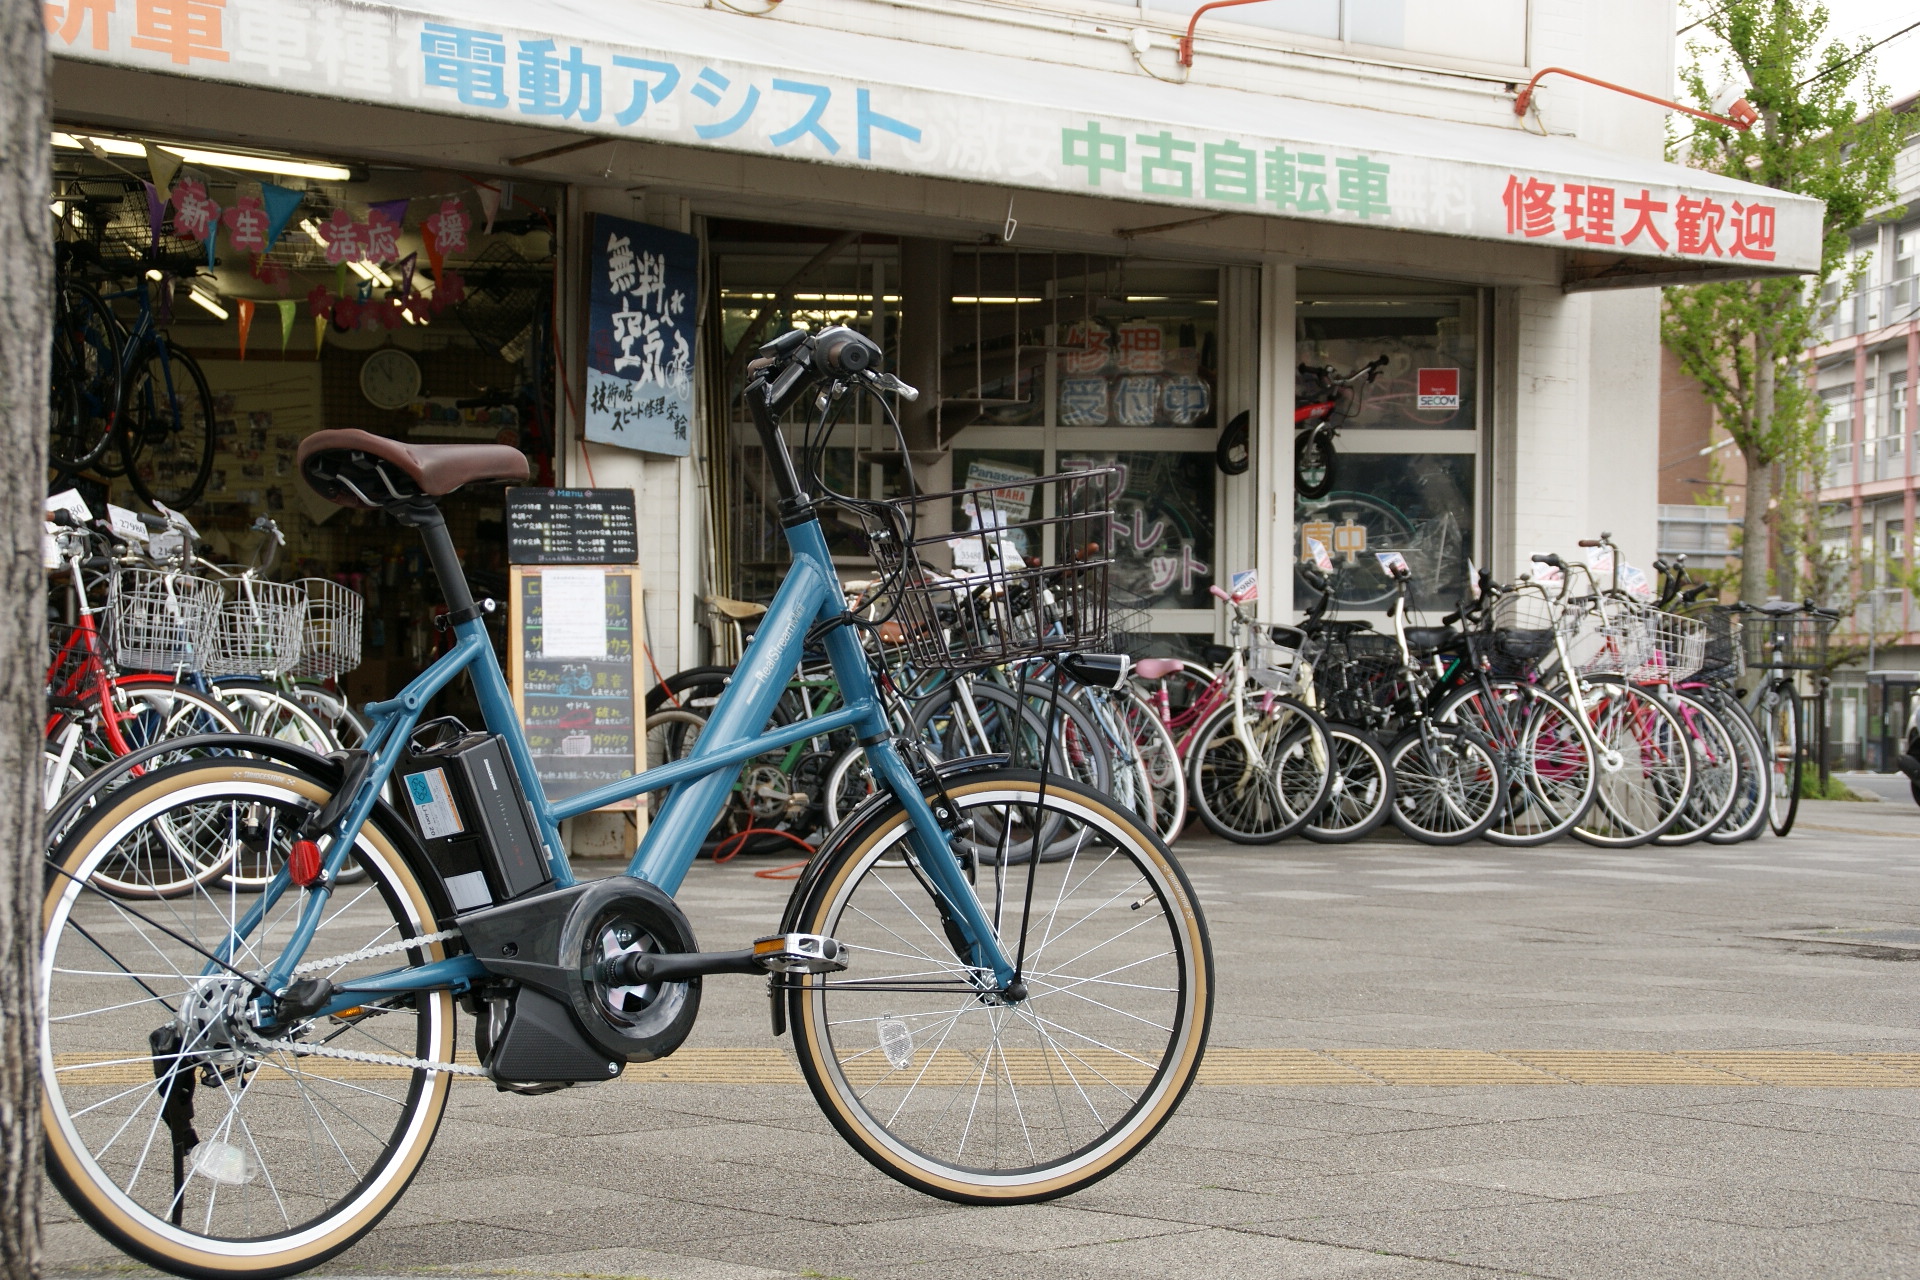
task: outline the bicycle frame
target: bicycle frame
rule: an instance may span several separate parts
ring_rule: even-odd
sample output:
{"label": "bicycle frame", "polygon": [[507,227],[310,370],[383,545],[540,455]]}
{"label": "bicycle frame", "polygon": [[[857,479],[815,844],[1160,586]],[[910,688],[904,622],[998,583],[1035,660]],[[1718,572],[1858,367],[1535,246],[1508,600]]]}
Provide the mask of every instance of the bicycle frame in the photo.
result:
{"label": "bicycle frame", "polygon": [[[843,728],[855,730],[871,765],[909,816],[913,851],[972,952],[967,963],[1004,987],[1017,973],[913,774],[899,755],[864,650],[844,619],[847,607],[820,522],[809,506],[794,513],[800,490],[771,408],[761,399],[753,407],[780,485],[792,565],[690,755],[575,796],[554,800],[546,796],[480,610],[473,606],[444,522],[432,507],[410,511],[405,520],[420,527],[454,614],[454,646],[393,698],[366,707],[372,726],[364,747],[371,758],[333,830],[324,833],[323,877],[312,885],[285,950],[274,961],[262,986],[271,991],[286,986],[320,922],[332,886],[430,700],[463,672],[471,679],[487,731],[500,737],[531,805],[556,889],[576,884],[560,835],[559,822],[644,793],[669,791],[625,872],[674,894],[698,855],[702,840],[734,787],[735,772],[747,759]],[[842,707],[801,723],[763,731],[812,637],[823,644],[843,698]],[[352,1007],[370,994],[467,986],[488,973],[470,953],[416,967],[340,981],[338,997],[321,1012]],[[231,933],[228,949],[249,935],[292,884],[284,865]]]}

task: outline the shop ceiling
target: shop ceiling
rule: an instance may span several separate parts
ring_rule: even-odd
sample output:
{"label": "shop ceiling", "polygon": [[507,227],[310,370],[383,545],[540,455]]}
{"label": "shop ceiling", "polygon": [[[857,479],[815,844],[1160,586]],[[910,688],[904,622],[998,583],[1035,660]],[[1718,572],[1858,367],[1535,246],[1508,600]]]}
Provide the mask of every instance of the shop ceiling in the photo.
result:
{"label": "shop ceiling", "polygon": [[[1165,248],[1235,247],[1331,262],[1385,256],[1387,270],[1505,258],[1470,278],[1549,276],[1566,289],[1642,285],[1806,270],[1818,263],[1820,203],[1687,168],[1600,151],[1560,137],[1265,96],[1211,85],[1148,83],[1124,75],[783,24],[747,22],[708,10],[661,5],[650,11],[645,45],[607,43],[604,14],[576,1],[541,7],[541,32],[512,24],[526,12],[501,0],[467,0],[456,18],[345,0],[250,0],[227,48],[156,50],[122,22],[64,45],[56,33],[56,108],[63,116],[133,123],[113,108],[175,105],[173,126],[204,131],[210,120],[245,119],[259,137],[259,117],[213,111],[188,86],[251,86],[288,95],[314,121],[355,100],[443,118],[443,127],[405,126],[396,138],[311,130],[309,137],[354,138],[356,155],[418,151],[420,136],[442,135],[457,153],[408,158],[581,182],[681,182],[683,191],[730,185],[750,205],[759,186],[767,209],[864,203],[836,194],[854,169],[869,190],[897,189],[883,207],[900,221],[951,222],[958,192],[966,192],[966,222],[1003,233],[1009,216],[1036,233],[1051,227],[1108,242],[1150,239]],[[177,75],[176,91],[91,94],[106,66]],[[899,202],[900,179],[917,182],[925,201]]]}

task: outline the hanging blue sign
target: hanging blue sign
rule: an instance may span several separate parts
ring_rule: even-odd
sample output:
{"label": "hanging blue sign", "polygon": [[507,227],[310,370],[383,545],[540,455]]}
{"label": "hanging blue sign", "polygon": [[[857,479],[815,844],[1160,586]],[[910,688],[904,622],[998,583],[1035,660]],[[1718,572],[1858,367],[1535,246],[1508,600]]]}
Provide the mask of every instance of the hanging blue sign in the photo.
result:
{"label": "hanging blue sign", "polygon": [[655,453],[682,456],[689,454],[694,397],[698,254],[696,238],[626,219],[596,214],[591,218],[588,291],[589,319],[585,430],[587,440]]}

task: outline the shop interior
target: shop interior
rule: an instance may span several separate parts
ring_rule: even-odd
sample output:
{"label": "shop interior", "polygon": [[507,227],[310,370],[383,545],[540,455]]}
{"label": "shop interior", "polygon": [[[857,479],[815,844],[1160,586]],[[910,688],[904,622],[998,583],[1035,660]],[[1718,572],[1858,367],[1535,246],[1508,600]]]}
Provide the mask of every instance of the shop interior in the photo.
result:
{"label": "shop interior", "polygon": [[[105,502],[141,510],[172,497],[219,563],[246,565],[264,552],[255,520],[270,516],[284,537],[272,576],[333,578],[366,597],[365,661],[343,681],[354,703],[388,695],[425,666],[448,640],[432,623],[441,607],[416,536],[376,512],[347,510],[318,499],[296,478],[295,452],[302,437],[324,428],[356,428],[414,442],[495,441],[520,447],[535,462],[534,484],[553,484],[554,325],[559,190],[534,184],[477,181],[453,172],[335,164],[287,156],[199,150],[161,140],[63,130],[55,134],[55,221],[62,287],[82,286],[105,299],[124,336],[150,325],[204,373],[206,405],[173,360],[169,378],[190,427],[213,435],[212,462],[195,494],[197,445],[147,451],[130,477],[122,446],[112,446],[86,467],[53,472],[52,489],[77,488],[97,512]],[[506,599],[506,549],[500,494],[487,490],[451,495],[442,505],[478,594]],[[443,713],[470,712],[464,682],[457,682]]]}

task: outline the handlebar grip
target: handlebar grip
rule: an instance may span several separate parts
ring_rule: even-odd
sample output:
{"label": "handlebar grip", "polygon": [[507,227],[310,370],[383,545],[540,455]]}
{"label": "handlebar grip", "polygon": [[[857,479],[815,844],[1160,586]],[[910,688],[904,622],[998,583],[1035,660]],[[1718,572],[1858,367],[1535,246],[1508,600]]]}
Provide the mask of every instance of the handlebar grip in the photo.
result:
{"label": "handlebar grip", "polygon": [[1231,603],[1231,598],[1227,592],[1217,585],[1212,585],[1209,589],[1210,594],[1221,601]]}
{"label": "handlebar grip", "polygon": [[137,517],[143,526],[152,531],[165,531],[169,526],[169,521],[164,517],[149,513],[137,513]]}
{"label": "handlebar grip", "polygon": [[1450,627],[1457,623],[1461,620],[1463,615],[1462,611],[1457,610],[1442,616],[1441,621],[1443,626]]}
{"label": "handlebar grip", "polygon": [[1699,596],[1710,588],[1712,584],[1708,582],[1701,582],[1689,587],[1681,593],[1681,598],[1688,603],[1694,602]]}
{"label": "handlebar grip", "polygon": [[1324,592],[1327,587],[1328,581],[1325,576],[1315,565],[1307,564],[1302,564],[1296,567],[1300,577],[1316,590]]}
{"label": "handlebar grip", "polygon": [[1658,572],[1665,574],[1671,572],[1674,566],[1670,564],[1666,559],[1656,557],[1652,563],[1652,567]]}
{"label": "handlebar grip", "polygon": [[1564,570],[1566,562],[1556,553],[1537,553],[1531,556],[1532,562],[1546,564]]}
{"label": "handlebar grip", "polygon": [[1603,541],[1596,539],[1579,539],[1576,545],[1582,548],[1596,548],[1604,545]]}
{"label": "handlebar grip", "polygon": [[70,511],[60,507],[48,513],[47,517],[50,522],[65,528],[82,528],[82,522]]}

